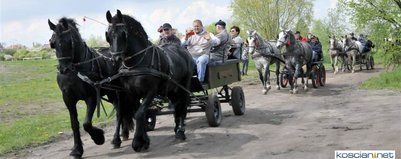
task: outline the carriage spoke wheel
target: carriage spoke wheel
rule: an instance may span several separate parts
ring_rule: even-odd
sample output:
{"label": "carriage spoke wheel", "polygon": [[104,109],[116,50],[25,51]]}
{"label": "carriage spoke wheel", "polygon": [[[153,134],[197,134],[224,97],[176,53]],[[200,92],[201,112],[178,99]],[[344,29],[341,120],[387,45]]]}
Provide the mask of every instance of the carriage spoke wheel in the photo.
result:
{"label": "carriage spoke wheel", "polygon": [[317,69],[317,65],[314,65],[312,68],[311,77],[312,75],[311,79],[312,81],[312,85],[314,88],[318,88],[320,84],[319,85],[320,81],[320,72],[318,68]]}
{"label": "carriage spoke wheel", "polygon": [[231,99],[230,103],[232,107],[233,111],[235,115],[243,115],[245,111],[245,98],[244,93],[241,87],[237,86],[232,88]]}
{"label": "carriage spoke wheel", "polygon": [[205,112],[206,116],[209,126],[214,127],[215,127],[219,126],[222,120],[222,112],[220,103],[219,99],[216,94],[210,94],[208,97],[208,101],[206,106],[205,107]]}
{"label": "carriage spoke wheel", "polygon": [[319,81],[320,85],[321,86],[325,86],[326,80],[326,71],[324,66],[323,63],[319,69],[320,69],[320,83]]}

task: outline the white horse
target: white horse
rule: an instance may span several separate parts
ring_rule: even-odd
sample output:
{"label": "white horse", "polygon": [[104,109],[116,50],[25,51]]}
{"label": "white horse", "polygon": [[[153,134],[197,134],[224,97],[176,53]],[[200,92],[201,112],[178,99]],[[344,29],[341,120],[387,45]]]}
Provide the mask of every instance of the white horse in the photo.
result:
{"label": "white horse", "polygon": [[341,58],[342,63],[341,64],[342,67],[344,72],[345,66],[344,67],[345,62],[345,58],[346,54],[345,55],[343,43],[344,42],[337,40],[335,36],[331,37],[329,36],[330,45],[329,46],[329,52],[331,59],[331,64],[334,71],[334,74],[338,73],[338,66],[337,66],[339,59],[337,58]]}
{"label": "white horse", "polygon": [[361,42],[353,40],[350,38],[346,36],[345,37],[344,41],[343,39],[344,45],[344,49],[348,57],[348,62],[351,62],[351,66],[352,72],[353,74],[355,71],[356,60],[363,50],[363,46],[362,46]]}
{"label": "white horse", "polygon": [[271,89],[270,82],[270,71],[269,67],[270,65],[275,63],[276,65],[276,83],[276,87],[279,91],[280,88],[279,83],[279,75],[280,63],[279,59],[281,58],[280,55],[279,51],[272,42],[265,42],[265,41],[260,35],[260,34],[255,31],[247,31],[248,35],[248,52],[252,57],[255,63],[256,68],[259,74],[259,77],[261,81],[263,86],[262,93],[265,94]]}

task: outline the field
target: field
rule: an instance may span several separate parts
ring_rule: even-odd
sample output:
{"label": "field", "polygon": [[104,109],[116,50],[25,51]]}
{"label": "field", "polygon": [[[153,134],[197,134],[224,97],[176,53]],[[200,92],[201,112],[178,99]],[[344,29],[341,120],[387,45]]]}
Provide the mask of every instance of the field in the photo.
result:
{"label": "field", "polygon": [[[47,142],[48,141],[62,132],[71,131],[68,111],[64,105],[61,97],[61,93],[56,82],[56,66],[57,62],[54,60],[43,60],[39,61],[26,61],[4,62],[0,62],[0,115],[0,155],[10,151],[23,148],[28,146]],[[86,108],[82,101],[78,104],[80,121],[82,122]],[[103,113],[99,119],[94,116],[94,123],[104,122],[112,120],[115,118],[108,118]],[[112,108],[109,104],[104,105],[109,113]]]}

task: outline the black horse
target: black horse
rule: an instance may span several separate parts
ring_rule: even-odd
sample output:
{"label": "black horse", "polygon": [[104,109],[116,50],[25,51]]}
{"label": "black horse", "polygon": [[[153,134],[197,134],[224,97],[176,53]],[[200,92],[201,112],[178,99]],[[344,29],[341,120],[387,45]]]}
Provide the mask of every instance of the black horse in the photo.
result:
{"label": "black horse", "polygon": [[[289,80],[291,86],[290,93],[296,93],[298,92],[297,85],[297,79],[300,75],[302,78],[302,84],[304,84],[304,89],[307,90],[308,80],[309,79],[312,68],[312,51],[311,47],[308,43],[300,42],[296,41],[293,33],[291,30],[287,31],[283,31],[279,33],[279,38],[277,44],[276,44],[278,48],[282,47],[284,44],[286,47],[286,53],[283,55],[285,60],[285,66],[289,71],[289,79],[293,79],[294,80]],[[303,71],[302,66],[305,65],[306,67],[306,72]],[[306,84],[304,81],[304,75],[306,78]]]}
{"label": "black horse", "polygon": [[130,16],[124,15],[117,9],[117,14],[113,17],[108,10],[106,17],[109,23],[109,27],[106,33],[106,39],[110,45],[111,52],[114,58],[122,63],[123,68],[120,72],[122,81],[125,87],[133,94],[136,101],[143,100],[135,115],[136,123],[135,135],[132,144],[132,148],[138,152],[144,149],[148,149],[150,142],[146,130],[146,113],[155,96],[159,95],[168,97],[174,107],[175,127],[174,129],[176,138],[181,140],[185,140],[185,121],[187,112],[187,108],[190,98],[189,89],[194,65],[190,54],[183,48],[177,45],[165,45],[163,50],[148,41],[148,37],[141,24],[136,20]]}
{"label": "black horse", "polygon": [[[100,96],[107,95],[109,101],[118,109],[125,109],[125,111],[133,113],[134,107],[124,106],[130,103],[127,92],[121,91],[116,91],[112,89],[97,89],[91,82],[96,81],[100,81],[105,78],[113,75],[118,72],[119,65],[115,65],[105,54],[110,54],[108,49],[104,49],[102,54],[96,52],[92,49],[87,47],[84,41],[82,40],[77,27],[73,19],[64,18],[60,19],[57,25],[48,20],[48,24],[53,33],[52,37],[49,41],[52,48],[56,50],[56,54],[58,61],[58,65],[57,82],[62,93],[63,99],[69,111],[74,138],[74,146],[70,155],[78,158],[82,157],[83,151],[82,142],[80,137],[78,116],[77,112],[76,105],[79,100],[85,100],[87,107],[87,111],[85,120],[83,126],[97,145],[103,144],[105,140],[103,130],[92,125],[92,118],[97,105],[99,104]],[[120,147],[121,141],[119,134],[120,125],[123,124],[123,138],[128,139],[129,128],[133,128],[133,122],[131,114],[125,116],[121,115],[117,111],[117,127],[112,144],[116,147]],[[109,83],[114,86],[122,86],[118,79]],[[90,80],[84,80],[86,78]]]}

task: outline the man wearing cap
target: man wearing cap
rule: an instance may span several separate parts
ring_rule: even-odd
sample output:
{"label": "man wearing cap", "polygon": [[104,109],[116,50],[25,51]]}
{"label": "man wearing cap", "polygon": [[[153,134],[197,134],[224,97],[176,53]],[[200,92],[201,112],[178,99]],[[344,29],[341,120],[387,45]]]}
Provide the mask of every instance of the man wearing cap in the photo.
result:
{"label": "man wearing cap", "polygon": [[206,32],[201,21],[197,19],[193,21],[193,32],[188,32],[185,37],[185,41],[183,42],[183,46],[187,48],[189,52],[192,56],[195,63],[197,67],[197,70],[198,78],[200,82],[204,82],[205,73],[207,64],[209,63],[209,59],[210,49],[214,46],[218,45],[221,41],[212,34],[207,32]]}
{"label": "man wearing cap", "polygon": [[172,44],[181,45],[181,43],[180,39],[173,34],[172,26],[168,23],[165,23],[161,26],[160,31],[162,31],[161,34],[159,41],[158,40],[158,45],[161,46],[168,44]]}
{"label": "man wearing cap", "polygon": [[230,36],[227,32],[225,28],[226,27],[226,23],[224,21],[220,20],[217,22],[216,22],[215,26],[217,34],[216,36],[219,40],[220,41],[217,45],[213,45],[213,46],[211,49],[211,54],[210,52],[211,60],[214,61],[221,61],[224,59],[222,58],[227,59],[229,50]]}

